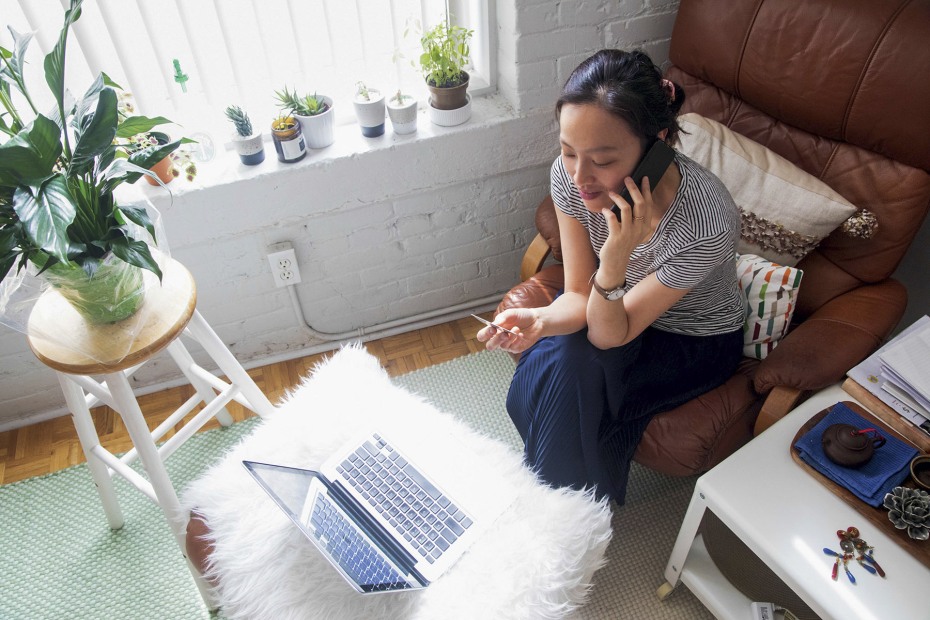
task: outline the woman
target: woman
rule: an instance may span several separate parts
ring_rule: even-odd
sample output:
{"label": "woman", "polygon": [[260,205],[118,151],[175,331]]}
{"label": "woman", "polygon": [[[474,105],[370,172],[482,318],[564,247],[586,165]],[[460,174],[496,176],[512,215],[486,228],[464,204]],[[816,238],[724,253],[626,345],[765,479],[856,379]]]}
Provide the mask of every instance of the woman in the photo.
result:
{"label": "woman", "polygon": [[[681,87],[668,81],[645,53],[603,49],[578,66],[567,81],[555,108],[560,128],[561,154],[551,167],[551,189],[559,223],[565,274],[565,290],[549,307],[506,310],[494,318],[497,324],[515,331],[516,336],[487,326],[477,335],[488,347],[522,354],[507,399],[507,409],[525,444],[525,458],[544,480],[555,486],[596,487],[597,494],[623,503],[631,458],[652,415],[673,408],[723,383],[735,370],[741,355],[743,317],[735,273],[735,254],[739,231],[738,211],[725,187],[713,174],[678,152],[661,179],[644,179],[638,188],[630,176],[643,155],[657,139],[673,143],[680,129],[675,118],[685,97]],[[617,194],[624,185],[630,193],[632,205]],[[619,220],[610,209],[619,207]]]}

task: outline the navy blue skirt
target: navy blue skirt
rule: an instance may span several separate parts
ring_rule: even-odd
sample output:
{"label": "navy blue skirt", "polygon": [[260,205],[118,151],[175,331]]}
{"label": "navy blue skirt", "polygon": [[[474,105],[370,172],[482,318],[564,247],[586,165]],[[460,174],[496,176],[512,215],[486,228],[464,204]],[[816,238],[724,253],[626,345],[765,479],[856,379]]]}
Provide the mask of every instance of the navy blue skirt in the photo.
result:
{"label": "navy blue skirt", "polygon": [[608,496],[623,505],[631,459],[649,421],[655,414],[672,409],[724,383],[735,371],[741,357],[742,329],[716,336],[691,336],[665,332],[651,327],[627,345],[606,350],[597,349],[588,341],[586,328],[571,335],[543,338],[523,354],[516,368],[507,399],[508,413],[524,441],[526,462],[550,485],[578,488],[595,487],[598,497]]}

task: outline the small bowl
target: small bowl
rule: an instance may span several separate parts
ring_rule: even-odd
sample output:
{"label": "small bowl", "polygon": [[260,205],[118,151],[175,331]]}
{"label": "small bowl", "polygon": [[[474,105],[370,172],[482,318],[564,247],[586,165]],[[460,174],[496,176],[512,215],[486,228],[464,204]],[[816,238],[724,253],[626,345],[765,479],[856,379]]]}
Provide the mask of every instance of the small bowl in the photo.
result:
{"label": "small bowl", "polygon": [[917,456],[910,462],[910,470],[911,476],[915,483],[921,487],[930,490],[930,454],[925,453]]}

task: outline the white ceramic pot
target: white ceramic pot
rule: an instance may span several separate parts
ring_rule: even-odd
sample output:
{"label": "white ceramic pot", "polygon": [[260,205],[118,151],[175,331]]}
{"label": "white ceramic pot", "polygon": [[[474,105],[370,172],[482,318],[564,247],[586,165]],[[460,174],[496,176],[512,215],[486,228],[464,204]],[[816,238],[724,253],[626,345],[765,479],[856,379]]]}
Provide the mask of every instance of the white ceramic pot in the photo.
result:
{"label": "white ceramic pot", "polygon": [[262,137],[262,133],[258,132],[246,137],[241,136],[237,133],[233,133],[232,140],[235,149],[240,158],[241,162],[246,165],[255,165],[261,163],[265,157]]}
{"label": "white ceramic pot", "polygon": [[334,133],[334,121],[333,102],[332,98],[325,96],[319,96],[328,106],[326,111],[320,114],[313,116],[304,116],[294,113],[294,117],[298,119],[306,143],[309,148],[318,149],[324,148],[332,144],[335,138]]}
{"label": "white ceramic pot", "polygon": [[376,89],[369,89],[369,100],[362,99],[357,95],[353,102],[357,119],[361,128],[362,134],[366,137],[375,137],[383,135],[385,122],[385,99],[383,94]]}
{"label": "white ceramic pot", "polygon": [[412,133],[417,130],[417,120],[418,102],[412,97],[406,96],[401,103],[397,103],[396,99],[392,99],[387,102],[387,108],[388,114],[391,120],[394,133],[402,135]]}
{"label": "white ceramic pot", "polygon": [[472,114],[471,99],[468,94],[465,106],[451,110],[442,110],[434,107],[430,101],[428,108],[430,119],[434,124],[442,126],[454,126],[462,124],[469,120]]}

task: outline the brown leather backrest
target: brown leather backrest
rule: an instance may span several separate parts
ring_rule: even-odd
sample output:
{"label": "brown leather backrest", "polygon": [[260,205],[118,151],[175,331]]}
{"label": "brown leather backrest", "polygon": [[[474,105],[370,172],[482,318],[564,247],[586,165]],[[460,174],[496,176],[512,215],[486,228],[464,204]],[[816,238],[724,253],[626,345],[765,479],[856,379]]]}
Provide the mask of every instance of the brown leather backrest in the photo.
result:
{"label": "brown leather backrest", "polygon": [[877,214],[879,230],[870,240],[854,239],[837,230],[798,265],[805,271],[797,313],[802,318],[829,300],[862,284],[882,281],[894,271],[923,222],[930,204],[930,0],[682,0],[671,40],[669,76],[683,86],[687,95],[683,112],[692,111],[714,119],[782,155],[826,183],[857,206]]}

